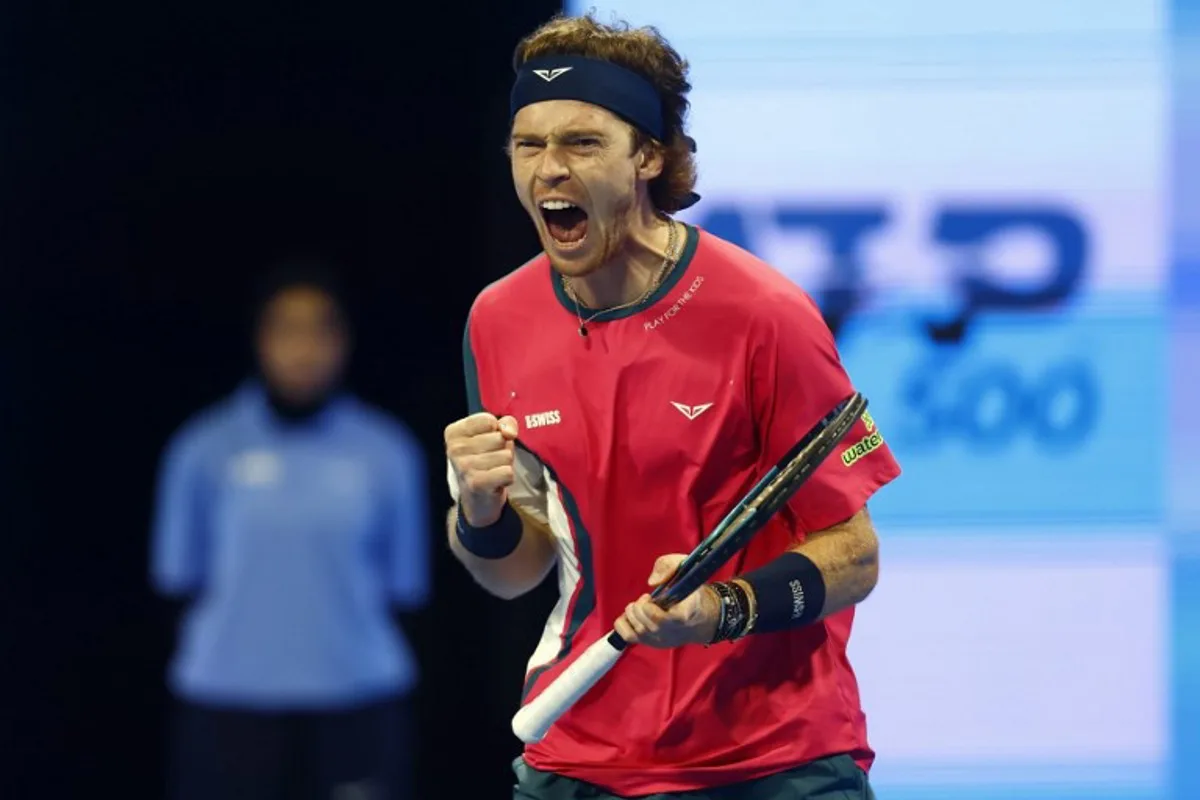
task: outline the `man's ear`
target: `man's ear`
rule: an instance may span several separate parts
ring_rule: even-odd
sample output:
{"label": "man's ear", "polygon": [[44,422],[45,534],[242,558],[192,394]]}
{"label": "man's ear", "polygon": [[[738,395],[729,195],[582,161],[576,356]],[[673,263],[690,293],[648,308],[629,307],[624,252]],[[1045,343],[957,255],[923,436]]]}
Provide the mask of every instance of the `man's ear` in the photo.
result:
{"label": "man's ear", "polygon": [[647,181],[653,180],[662,174],[665,162],[662,147],[653,142],[648,142],[639,147],[637,173],[639,179]]}

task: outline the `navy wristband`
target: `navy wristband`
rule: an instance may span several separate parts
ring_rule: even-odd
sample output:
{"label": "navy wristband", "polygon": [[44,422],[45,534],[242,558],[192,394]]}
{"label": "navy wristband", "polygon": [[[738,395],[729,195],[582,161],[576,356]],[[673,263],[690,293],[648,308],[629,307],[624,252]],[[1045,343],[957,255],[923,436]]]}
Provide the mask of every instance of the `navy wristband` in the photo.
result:
{"label": "navy wristband", "polygon": [[753,589],[757,606],[757,617],[751,633],[773,632],[807,625],[821,617],[827,593],[824,579],[819,569],[811,559],[800,553],[789,551],[760,568],[740,576]]}
{"label": "navy wristband", "polygon": [[456,529],[459,541],[466,550],[475,556],[486,559],[498,559],[506,557],[516,550],[521,540],[523,532],[523,523],[520,517],[510,504],[506,502],[499,518],[489,526],[477,527],[471,526],[466,520],[460,503],[457,511]]}

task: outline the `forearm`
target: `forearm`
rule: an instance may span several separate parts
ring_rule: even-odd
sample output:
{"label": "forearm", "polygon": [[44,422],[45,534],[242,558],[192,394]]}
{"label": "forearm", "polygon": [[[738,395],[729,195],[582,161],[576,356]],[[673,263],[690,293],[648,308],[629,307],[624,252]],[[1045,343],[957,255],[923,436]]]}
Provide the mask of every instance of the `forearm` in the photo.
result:
{"label": "forearm", "polygon": [[514,599],[536,588],[544,579],[555,563],[556,553],[550,532],[538,526],[536,522],[521,514],[522,534],[519,544],[513,552],[502,558],[491,559],[479,557],[467,551],[459,539],[457,528],[457,508],[450,508],[447,519],[448,538],[451,551],[464,566],[480,586],[490,593],[503,599]]}
{"label": "forearm", "polygon": [[749,633],[768,633],[806,626],[863,601],[873,591],[878,575],[878,540],[865,508],[849,520],[808,536],[804,542],[791,548],[772,561],[731,581],[710,585],[717,598],[714,640],[736,639]]}
{"label": "forearm", "polygon": [[803,543],[793,547],[791,551],[803,554],[813,562],[821,573],[825,588],[824,603],[818,619],[837,613],[866,599],[875,587],[878,577],[878,539],[867,513],[864,509],[847,521],[811,536]]}

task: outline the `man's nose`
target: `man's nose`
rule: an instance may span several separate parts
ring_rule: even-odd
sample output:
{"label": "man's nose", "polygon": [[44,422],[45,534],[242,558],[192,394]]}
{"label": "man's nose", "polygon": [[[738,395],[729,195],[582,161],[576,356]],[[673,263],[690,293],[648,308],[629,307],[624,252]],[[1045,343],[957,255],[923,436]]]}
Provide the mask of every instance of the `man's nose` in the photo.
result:
{"label": "man's nose", "polygon": [[554,185],[570,177],[570,170],[565,157],[555,145],[549,145],[544,150],[538,163],[536,173],[538,179],[547,184]]}

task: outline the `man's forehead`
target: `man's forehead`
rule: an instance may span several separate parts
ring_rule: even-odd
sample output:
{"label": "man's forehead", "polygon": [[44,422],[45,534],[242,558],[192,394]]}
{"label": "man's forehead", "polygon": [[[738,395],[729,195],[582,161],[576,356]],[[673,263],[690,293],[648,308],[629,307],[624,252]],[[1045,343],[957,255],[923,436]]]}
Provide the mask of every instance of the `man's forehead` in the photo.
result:
{"label": "man's forehead", "polygon": [[512,131],[538,135],[551,135],[573,129],[586,128],[601,131],[619,131],[624,124],[616,115],[601,107],[577,100],[556,99],[531,104],[519,109],[513,121]]}

